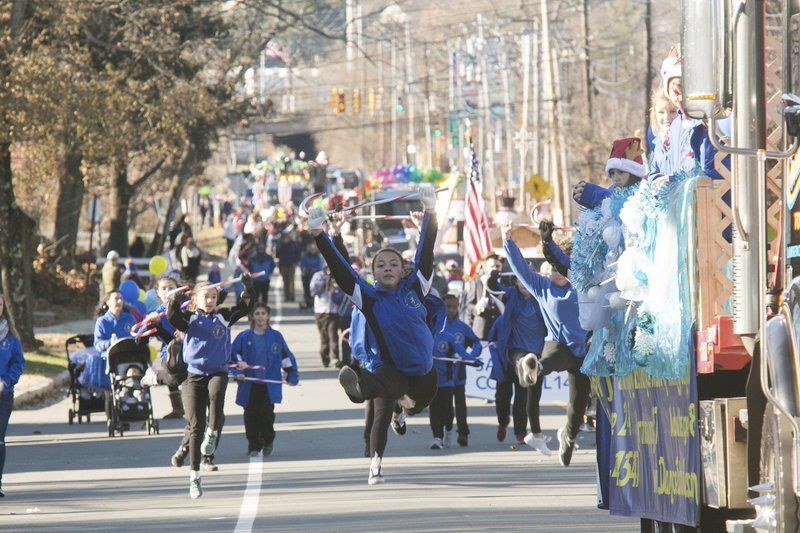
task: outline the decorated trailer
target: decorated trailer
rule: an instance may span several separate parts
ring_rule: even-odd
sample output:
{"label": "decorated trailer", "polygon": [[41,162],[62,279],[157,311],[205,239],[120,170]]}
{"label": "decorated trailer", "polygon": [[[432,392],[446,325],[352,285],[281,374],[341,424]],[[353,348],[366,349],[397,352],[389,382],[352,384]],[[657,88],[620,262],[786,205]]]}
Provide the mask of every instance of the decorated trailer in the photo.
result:
{"label": "decorated trailer", "polygon": [[[632,369],[608,368],[593,375],[593,387],[607,416],[598,421],[598,470],[601,483],[601,505],[616,514],[642,518],[642,531],[798,531],[800,484],[800,418],[800,371],[797,357],[800,317],[800,253],[800,157],[797,152],[800,129],[800,86],[799,26],[800,0],[681,0],[682,117],[705,136],[687,153],[697,164],[689,177],[643,207],[659,212],[660,222],[646,226],[673,255],[674,272],[659,264],[663,277],[647,280],[663,301],[641,304],[636,325],[630,332]],[[604,342],[595,334],[592,344]]]}

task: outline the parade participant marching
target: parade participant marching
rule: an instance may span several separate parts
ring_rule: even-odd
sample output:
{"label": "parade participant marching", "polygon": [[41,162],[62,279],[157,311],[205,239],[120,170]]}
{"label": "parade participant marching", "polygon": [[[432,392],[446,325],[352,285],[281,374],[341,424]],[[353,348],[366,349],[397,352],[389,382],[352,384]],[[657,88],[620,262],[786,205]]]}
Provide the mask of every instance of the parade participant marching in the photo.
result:
{"label": "parade participant marching", "polygon": [[3,295],[0,293],[0,498],[5,496],[2,487],[2,477],[6,455],[5,437],[14,402],[14,388],[22,373],[25,362],[21,345],[17,334],[9,319],[9,315]]}
{"label": "parade participant marching", "polygon": [[[363,281],[336,249],[330,239],[322,230],[327,217],[324,210],[316,208],[309,211],[309,226],[319,248],[338,284],[363,313],[376,341],[378,358],[371,360],[373,369],[363,368],[360,373],[346,366],[341,369],[339,376],[340,383],[353,403],[361,403],[369,399],[380,398],[392,401],[398,400],[410,415],[423,411],[436,393],[437,378],[432,359],[433,337],[426,322],[427,312],[423,302],[429,290],[433,273],[433,248],[436,235],[436,220],[431,215],[437,201],[432,187],[423,184],[420,188],[419,195],[425,210],[422,226],[421,243],[416,252],[415,264],[410,274],[403,276],[403,262],[400,253],[390,248],[379,251],[374,257],[372,266],[376,282],[374,286]],[[383,482],[380,465],[382,456],[375,447],[377,443],[371,442],[372,463],[370,469],[369,484]],[[376,421],[379,408],[376,402]]]}
{"label": "parade participant marching", "polygon": [[[495,341],[491,348],[494,363],[492,376],[497,382],[495,407],[498,420],[497,440],[502,442],[505,438],[507,428],[509,421],[509,411],[513,412],[514,431],[518,442],[527,444],[545,455],[551,454],[541,431],[540,420],[540,401],[542,393],[543,379],[530,386],[521,380],[516,370],[521,360],[529,355],[537,358],[541,355],[547,331],[539,303],[518,279],[515,286],[500,287],[498,275],[489,278],[487,286],[490,290],[503,293],[505,301],[503,312],[494,325],[489,335],[489,339]],[[526,433],[526,424],[530,421],[530,433]],[[510,407],[513,393],[513,411]]]}
{"label": "parade participant marching", "polygon": [[[458,299],[455,295],[449,294],[444,297],[444,302],[446,306],[446,319],[444,332],[453,337],[451,341],[455,350],[462,359],[478,360],[482,349],[480,341],[469,326],[458,318]],[[453,376],[453,391],[454,411],[457,427],[457,442],[462,447],[466,447],[468,443],[469,428],[467,421],[467,412],[465,391],[466,379],[466,364],[455,364]],[[448,447],[452,444],[452,414],[445,424],[444,444]],[[465,348],[471,348],[468,353]]]}
{"label": "parade participant marching", "polygon": [[[202,283],[195,287],[190,308],[186,311],[181,310],[182,293],[173,295],[167,310],[167,319],[176,329],[184,333],[183,346],[183,357],[187,365],[188,377],[182,387],[183,402],[186,413],[186,419],[190,427],[189,449],[190,455],[190,497],[194,499],[203,495],[199,471],[201,455],[213,455],[224,418],[224,400],[228,377],[228,364],[231,345],[230,336],[230,327],[250,312],[251,304],[251,285],[249,275],[245,274],[242,280],[246,286],[239,302],[234,308],[217,310],[218,300],[217,289]],[[206,429],[206,412],[209,408],[209,423]]]}
{"label": "parade participant marching", "polygon": [[249,268],[250,272],[258,272],[262,271],[266,272],[265,276],[253,280],[254,302],[263,302],[265,305],[269,303],[270,278],[275,268],[275,262],[272,256],[266,253],[266,245],[262,242],[258,242],[256,246],[256,252],[249,257]]}
{"label": "parade participant marching", "polygon": [[587,333],[580,327],[577,293],[565,276],[554,270],[545,275],[537,273],[528,266],[519,249],[510,236],[512,223],[508,221],[501,225],[504,249],[513,272],[539,304],[548,333],[539,359],[532,355],[525,356],[518,365],[521,381],[527,381],[529,385],[535,385],[543,376],[555,371],[567,371],[569,375],[569,402],[567,412],[567,425],[557,431],[559,445],[559,460],[563,466],[569,466],[579,428],[586,408],[590,390],[589,378],[579,371],[586,353]]}
{"label": "parade participant marching", "polygon": [[244,408],[244,419],[245,431],[248,442],[248,453],[252,458],[261,455],[268,458],[273,452],[275,412],[275,404],[282,401],[282,387],[280,383],[263,383],[246,381],[245,378],[265,379],[279,382],[282,381],[282,371],[286,373],[286,382],[294,387],[299,381],[299,374],[296,360],[280,332],[272,328],[269,322],[271,311],[267,305],[259,303],[255,305],[251,317],[251,327],[237,335],[232,347],[232,354],[237,361],[245,363],[249,366],[263,368],[247,368],[242,371],[233,371],[238,382],[236,403]]}

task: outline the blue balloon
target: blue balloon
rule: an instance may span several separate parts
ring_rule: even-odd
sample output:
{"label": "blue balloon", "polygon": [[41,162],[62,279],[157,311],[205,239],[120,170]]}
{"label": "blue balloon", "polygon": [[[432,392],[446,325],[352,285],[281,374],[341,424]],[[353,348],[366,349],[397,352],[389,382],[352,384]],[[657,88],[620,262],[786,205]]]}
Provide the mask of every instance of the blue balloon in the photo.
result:
{"label": "blue balloon", "polygon": [[160,305],[160,301],[158,297],[155,289],[149,289],[145,294],[143,301],[148,313],[156,309]]}
{"label": "blue balloon", "polygon": [[145,305],[142,301],[137,300],[131,303],[138,311],[142,313],[142,315],[146,315],[147,313],[147,309]]}
{"label": "blue balloon", "polygon": [[124,280],[120,285],[119,290],[122,295],[125,302],[131,304],[138,301],[139,292],[139,288],[137,284],[132,280]]}

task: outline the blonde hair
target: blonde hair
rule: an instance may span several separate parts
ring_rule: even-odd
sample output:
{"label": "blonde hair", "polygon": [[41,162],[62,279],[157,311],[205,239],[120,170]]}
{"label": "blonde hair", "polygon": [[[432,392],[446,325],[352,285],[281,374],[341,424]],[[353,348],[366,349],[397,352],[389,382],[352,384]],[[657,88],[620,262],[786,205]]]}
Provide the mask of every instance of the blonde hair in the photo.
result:
{"label": "blonde hair", "polygon": [[659,130],[659,126],[657,116],[657,108],[662,102],[674,111],[676,111],[676,107],[668,97],[660,90],[654,90],[651,99],[652,104],[651,105],[649,117],[651,130],[655,137],[661,137],[661,133]]}

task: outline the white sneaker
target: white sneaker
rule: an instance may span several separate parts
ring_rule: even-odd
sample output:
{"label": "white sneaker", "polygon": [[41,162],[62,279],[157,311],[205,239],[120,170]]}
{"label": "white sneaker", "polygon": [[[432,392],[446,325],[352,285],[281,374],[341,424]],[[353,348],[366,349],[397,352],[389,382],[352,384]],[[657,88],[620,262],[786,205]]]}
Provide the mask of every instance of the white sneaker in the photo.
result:
{"label": "white sneaker", "polygon": [[190,479],[189,494],[191,499],[197,499],[201,497],[203,493],[201,482],[201,478],[199,476],[195,477],[191,477]]}
{"label": "white sneaker", "polygon": [[218,436],[218,432],[206,429],[204,439],[201,445],[201,454],[204,456],[209,456],[215,453]]}
{"label": "white sneaker", "polygon": [[142,387],[153,387],[158,385],[156,372],[152,367],[148,367],[144,375],[139,382]]}
{"label": "white sneaker", "polygon": [[406,422],[406,418],[405,411],[401,410],[400,414],[395,414],[392,419],[391,424],[392,429],[397,436],[402,436],[406,434],[407,429]]}
{"label": "white sneaker", "polygon": [[443,444],[445,448],[449,448],[452,446],[453,440],[453,430],[446,430],[444,434]]}
{"label": "white sneaker", "polygon": [[432,443],[430,447],[430,449],[436,450],[440,450],[444,448],[444,445],[442,439],[436,438],[434,438]]}
{"label": "white sneaker", "polygon": [[521,386],[525,388],[531,386],[535,386],[542,372],[542,367],[541,363],[535,354],[528,354],[517,361],[516,369],[518,380]]}
{"label": "white sneaker", "polygon": [[416,402],[407,395],[403,395],[397,402],[404,410],[411,410],[416,406]]}
{"label": "white sneaker", "polygon": [[541,453],[546,456],[550,456],[552,452],[547,445],[547,441],[546,437],[535,437],[532,432],[528,432],[524,439],[525,444]]}
{"label": "white sneaker", "polygon": [[384,483],[384,479],[382,475],[381,468],[381,459],[377,452],[371,461],[370,471],[368,479],[368,484],[371,485],[381,484]]}

